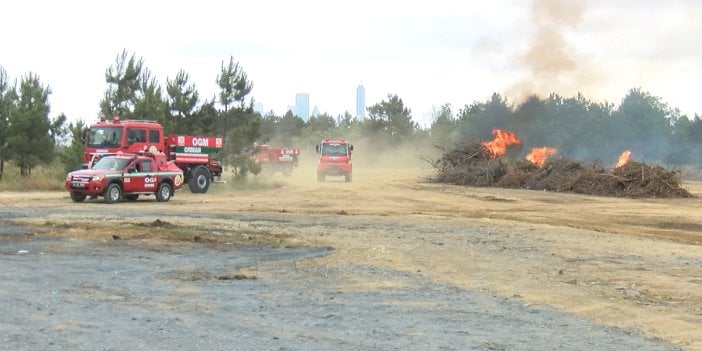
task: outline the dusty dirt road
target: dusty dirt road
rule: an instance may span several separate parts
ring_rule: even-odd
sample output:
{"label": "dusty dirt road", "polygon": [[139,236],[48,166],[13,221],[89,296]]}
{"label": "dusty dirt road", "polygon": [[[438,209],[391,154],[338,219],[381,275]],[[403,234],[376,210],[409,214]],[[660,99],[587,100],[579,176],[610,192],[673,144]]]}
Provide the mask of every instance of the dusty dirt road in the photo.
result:
{"label": "dusty dirt road", "polygon": [[[335,334],[325,334],[326,343],[292,343],[291,349],[403,349],[467,349],[456,342],[478,349],[667,349],[702,350],[702,198],[637,200],[490,188],[469,188],[424,182],[432,171],[416,167],[400,169],[364,168],[357,164],[353,183],[344,183],[342,177],[317,184],[313,171],[301,167],[289,179],[276,175],[259,180],[255,190],[222,190],[223,185],[215,185],[207,195],[179,192],[169,203],[157,203],[151,198],[108,206],[99,201],[73,204],[65,192],[0,193],[0,222],[35,227],[36,236],[82,238],[110,244],[116,234],[134,250],[159,245],[159,234],[146,234],[150,222],[163,231],[177,232],[188,245],[214,246],[245,241],[299,248],[333,248],[329,252],[310,254],[306,251],[292,265],[275,259],[255,261],[267,264],[238,265],[238,270],[190,274],[220,277],[236,274],[278,284],[284,291],[311,291],[312,296],[328,294],[310,288],[309,284],[341,294],[377,294],[415,289],[424,299],[392,305],[400,309],[387,312],[415,318],[416,333],[383,335],[372,344],[333,344]],[[468,340],[455,333],[429,332],[437,320],[452,320],[442,303],[466,292],[484,293],[502,303],[520,306],[490,314],[489,320],[508,332]],[[538,330],[508,329],[507,315],[527,315],[543,308],[558,314]],[[603,327],[617,331],[599,340],[590,333]],[[690,192],[702,196],[702,184],[685,183]],[[514,339],[514,334],[537,334],[539,341]],[[330,325],[354,331],[353,327],[326,320]],[[364,320],[373,331],[386,326]],[[281,348],[270,340],[259,349]],[[6,258],[12,256],[21,245],[5,250]],[[381,301],[402,301],[398,297],[378,296]],[[439,313],[440,317],[424,319],[429,310]],[[426,340],[443,337],[447,345]],[[14,259],[3,259],[4,265],[15,264]],[[579,322],[562,322],[565,318],[575,317]],[[423,310],[406,310],[426,303]],[[358,338],[373,340],[366,332]],[[353,303],[378,306],[358,300]],[[461,329],[460,323],[446,328]],[[533,326],[540,322],[524,319]]]}

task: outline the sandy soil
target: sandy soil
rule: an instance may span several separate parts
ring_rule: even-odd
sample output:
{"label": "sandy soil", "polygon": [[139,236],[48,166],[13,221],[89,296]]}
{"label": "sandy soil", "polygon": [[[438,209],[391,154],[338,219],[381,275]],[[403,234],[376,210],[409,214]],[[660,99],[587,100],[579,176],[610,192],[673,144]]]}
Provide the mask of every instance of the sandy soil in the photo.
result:
{"label": "sandy soil", "polygon": [[[352,266],[359,263],[414,275],[462,288],[490,292],[503,297],[523,301],[526,306],[546,306],[608,326],[620,328],[664,341],[688,350],[702,350],[702,213],[702,198],[637,200],[505,189],[460,187],[426,182],[432,170],[418,167],[384,169],[356,163],[353,183],[345,183],[341,177],[317,183],[313,170],[301,166],[290,178],[274,175],[254,181],[254,188],[230,190],[216,183],[207,194],[191,194],[185,188],[168,203],[157,203],[150,197],[131,203],[107,205],[99,201],[73,204],[66,193],[54,192],[30,193],[0,193],[0,214],[33,207],[53,214],[17,219],[13,222],[43,226],[78,222],[111,213],[105,221],[120,222],[122,213],[145,211],[189,213],[193,216],[168,219],[180,226],[197,226],[200,221],[217,230],[232,230],[242,235],[275,236],[281,245],[334,247],[332,254],[296,263],[303,268]],[[337,288],[347,292],[401,286],[403,282],[392,279],[360,279],[350,271]],[[218,227],[227,216],[245,216],[257,214],[282,219],[257,226],[242,220],[234,229]],[[694,194],[702,196],[702,183],[689,182],[684,185]],[[80,236],[79,232],[55,230],[61,235]],[[197,214],[214,214],[221,217],[199,219]],[[305,225],[289,225],[301,221]]]}

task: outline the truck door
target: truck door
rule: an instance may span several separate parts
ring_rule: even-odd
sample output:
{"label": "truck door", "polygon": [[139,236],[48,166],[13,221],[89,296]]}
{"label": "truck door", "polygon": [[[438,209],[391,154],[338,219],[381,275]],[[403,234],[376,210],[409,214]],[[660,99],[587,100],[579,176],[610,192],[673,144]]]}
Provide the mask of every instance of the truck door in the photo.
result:
{"label": "truck door", "polygon": [[152,168],[152,162],[149,160],[137,160],[129,169],[127,174],[125,174],[124,183],[124,192],[141,192],[148,191],[146,192],[154,191],[155,188],[156,178],[153,173]]}
{"label": "truck door", "polygon": [[135,128],[130,126],[127,130],[127,147],[129,151],[135,153],[139,151],[144,150],[147,144],[147,133],[145,129]]}
{"label": "truck door", "polygon": [[149,130],[148,131],[148,139],[149,147],[154,146],[155,146],[157,150],[161,152],[165,152],[164,147],[163,136],[160,130],[156,129],[151,129]]}

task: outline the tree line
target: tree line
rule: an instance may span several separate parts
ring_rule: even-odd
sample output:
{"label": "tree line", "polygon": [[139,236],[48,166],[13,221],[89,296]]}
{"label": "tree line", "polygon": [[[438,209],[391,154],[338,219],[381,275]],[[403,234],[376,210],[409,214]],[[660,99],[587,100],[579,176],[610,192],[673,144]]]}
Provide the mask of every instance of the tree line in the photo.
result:
{"label": "tree line", "polygon": [[523,141],[521,154],[528,153],[532,147],[556,147],[560,156],[578,160],[612,162],[625,150],[631,151],[634,159],[677,167],[686,165],[702,167],[702,118],[697,114],[691,119],[670,107],[660,99],[639,88],[629,90],[618,106],[608,103],[590,101],[581,94],[568,98],[553,94],[544,99],[533,96],[515,106],[509,105],[501,95],[495,93],[489,101],[472,104],[459,111],[456,119],[441,118],[442,130],[454,130],[453,138],[459,141],[490,139],[491,130],[496,128],[514,131]]}
{"label": "tree line", "polygon": [[[463,143],[491,140],[493,128],[514,131],[523,141],[523,154],[533,147],[549,146],[557,148],[559,155],[570,158],[608,162],[625,150],[631,150],[636,159],[676,166],[689,165],[702,166],[702,121],[699,115],[689,118],[656,97],[638,88],[631,89],[618,106],[610,103],[592,102],[580,94],[573,97],[564,97],[554,94],[544,98],[533,96],[513,106],[500,94],[494,93],[488,101],[474,102],[455,111],[448,103],[433,111],[431,126],[423,127],[414,122],[411,111],[399,96],[393,94],[367,108],[368,118],[357,120],[348,111],[336,116],[327,113],[311,116],[306,122],[291,111],[279,116],[271,112],[263,114],[253,111],[253,83],[238,62],[232,57],[222,62],[216,81],[220,92],[213,97],[202,99],[186,71],[180,70],[162,86],[145,65],[143,58],[123,50],[105,72],[106,88],[102,99],[97,104],[103,116],[119,116],[124,119],[146,119],[161,122],[167,134],[221,135],[225,140],[225,149],[219,157],[233,170],[235,177],[245,177],[248,170],[248,155],[245,151],[255,142],[287,146],[296,145],[313,150],[313,145],[324,137],[341,137],[365,143],[367,150],[391,149],[408,145],[447,148]],[[50,87],[44,84],[36,74],[28,73],[12,83],[5,69],[0,65],[0,181],[3,174],[5,161],[15,162],[23,176],[30,177],[32,168],[58,160],[68,170],[78,168],[82,162],[82,134],[87,125],[83,120],[66,124],[67,115],[50,116]]]}

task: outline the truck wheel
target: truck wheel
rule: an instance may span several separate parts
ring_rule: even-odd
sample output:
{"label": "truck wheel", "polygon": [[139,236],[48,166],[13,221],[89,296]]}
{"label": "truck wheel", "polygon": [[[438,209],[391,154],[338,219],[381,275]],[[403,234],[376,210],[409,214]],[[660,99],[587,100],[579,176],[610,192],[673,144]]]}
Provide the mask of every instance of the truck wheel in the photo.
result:
{"label": "truck wheel", "polygon": [[197,166],[191,173],[188,182],[189,187],[192,193],[207,193],[210,183],[211,175],[208,169],[201,166]]}
{"label": "truck wheel", "polygon": [[171,185],[165,182],[162,182],[159,186],[157,191],[155,195],[158,202],[165,202],[169,201],[172,195],[172,190]]}
{"label": "truck wheel", "polygon": [[71,192],[70,194],[72,201],[79,203],[84,201],[85,200],[87,196],[85,193],[77,192]]}
{"label": "truck wheel", "polygon": [[345,182],[351,182],[352,180],[352,173],[346,173],[345,176]]}
{"label": "truck wheel", "polygon": [[137,201],[139,196],[139,194],[128,194],[130,195],[125,195],[126,200],[131,201]]}
{"label": "truck wheel", "polygon": [[109,204],[113,204],[117,202],[121,199],[122,195],[122,190],[120,186],[116,183],[113,183],[109,184],[105,191],[103,197],[104,195],[105,201]]}
{"label": "truck wheel", "polygon": [[318,182],[324,182],[325,180],[325,174],[321,172],[318,172],[317,174],[317,178]]}

